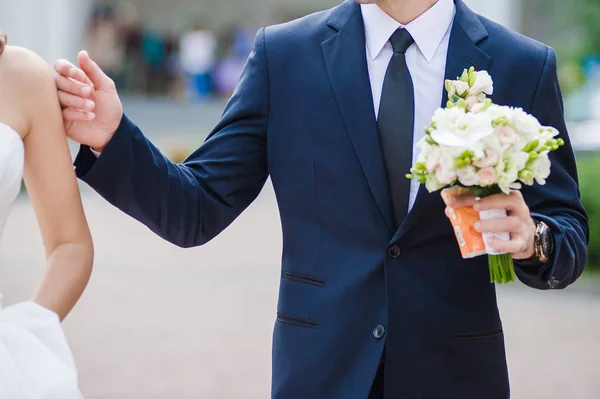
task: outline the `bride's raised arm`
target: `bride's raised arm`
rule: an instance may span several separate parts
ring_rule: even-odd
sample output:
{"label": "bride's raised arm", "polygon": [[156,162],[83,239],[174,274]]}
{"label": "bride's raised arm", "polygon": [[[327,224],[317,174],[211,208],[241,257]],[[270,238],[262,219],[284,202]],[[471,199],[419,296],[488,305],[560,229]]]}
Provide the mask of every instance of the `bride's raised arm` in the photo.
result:
{"label": "bride's raised arm", "polygon": [[46,253],[47,267],[42,281],[34,298],[35,302],[57,313],[62,321],[79,299],[90,278],[93,260],[93,244],[83,209],[62,120],[61,110],[58,102],[55,84],[50,69],[40,57],[24,49],[8,47],[3,55],[4,71],[0,76],[10,80],[11,93],[2,93],[9,98],[14,98],[23,116],[21,122],[25,153],[24,180],[39,223]]}

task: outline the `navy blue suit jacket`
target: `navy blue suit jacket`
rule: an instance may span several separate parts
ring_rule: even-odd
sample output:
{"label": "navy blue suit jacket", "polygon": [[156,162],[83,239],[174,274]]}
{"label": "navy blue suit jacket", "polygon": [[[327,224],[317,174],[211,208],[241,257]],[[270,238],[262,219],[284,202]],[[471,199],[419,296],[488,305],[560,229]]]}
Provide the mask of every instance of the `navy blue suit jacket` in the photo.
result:
{"label": "navy blue suit jacket", "polygon": [[[486,257],[462,260],[439,193],[429,194],[422,188],[413,209],[398,230],[393,229],[392,210],[380,148],[367,69],[364,29],[360,6],[349,0],[339,6],[289,23],[260,30],[238,86],[221,119],[205,143],[181,165],[173,164],[152,145],[126,116],[98,160],[84,146],[75,162],[78,175],[104,197],[171,243],[183,247],[201,246],[219,234],[256,198],[269,175],[277,197],[283,229],[282,273],[273,344],[273,397],[288,399],[326,398],[363,399],[368,395],[382,352],[386,347],[386,398],[505,398],[510,396],[502,326],[497,307],[495,288],[489,281]],[[556,246],[552,262],[539,268],[516,267],[521,282],[538,289],[563,288],[575,281],[585,267],[588,221],[579,199],[575,161],[565,127],[554,50],[510,31],[478,15],[456,0],[457,11],[451,34],[446,77],[455,78],[472,65],[491,74],[495,82],[494,102],[521,107],[560,131],[566,145],[552,156],[552,173],[546,185],[522,190],[533,214],[551,226]],[[396,244],[401,251],[389,251]]]}

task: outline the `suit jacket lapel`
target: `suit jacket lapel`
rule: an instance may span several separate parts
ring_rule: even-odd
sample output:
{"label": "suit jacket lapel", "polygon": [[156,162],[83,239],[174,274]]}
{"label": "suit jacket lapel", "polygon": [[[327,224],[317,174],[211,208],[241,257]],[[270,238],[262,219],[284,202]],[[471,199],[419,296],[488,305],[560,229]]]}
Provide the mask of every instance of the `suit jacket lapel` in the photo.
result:
{"label": "suit jacket lapel", "polygon": [[347,0],[335,10],[327,24],[337,32],[329,39],[322,43],[322,50],[330,82],[348,132],[368,183],[376,203],[391,231],[394,232],[391,202],[376,123],[366,57],[366,51],[364,25],[359,5],[352,0]]}
{"label": "suit jacket lapel", "polygon": [[[487,31],[476,14],[471,10],[460,0],[456,0],[456,14],[451,30],[445,73],[445,79],[454,80],[462,74],[463,70],[474,66],[476,70],[486,70],[492,58],[477,45],[488,36]],[[396,241],[416,227],[422,216],[434,206],[436,202],[442,202],[440,192],[430,193],[421,185],[413,208],[394,236],[392,242]],[[441,106],[445,107],[447,100],[447,93],[444,89]]]}

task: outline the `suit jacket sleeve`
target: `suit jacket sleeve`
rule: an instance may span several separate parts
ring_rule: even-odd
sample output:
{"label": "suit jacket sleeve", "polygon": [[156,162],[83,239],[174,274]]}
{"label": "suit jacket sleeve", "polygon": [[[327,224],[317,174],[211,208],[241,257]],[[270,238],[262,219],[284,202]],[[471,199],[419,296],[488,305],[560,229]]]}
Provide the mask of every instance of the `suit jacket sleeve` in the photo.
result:
{"label": "suit jacket sleeve", "polygon": [[580,200],[577,171],[574,155],[567,132],[563,109],[562,97],[557,75],[555,51],[548,47],[548,53],[531,111],[543,125],[554,127],[559,130],[561,138],[565,141],[565,145],[550,155],[552,164],[550,176],[545,186],[536,185],[524,188],[523,193],[532,213],[532,217],[545,222],[551,229],[554,240],[554,251],[550,263],[538,267],[532,267],[516,262],[516,272],[521,281],[534,288],[545,289],[565,288],[576,280],[582,273],[587,260],[587,245],[589,241],[589,233],[588,218]]}
{"label": "suit jacket sleeve", "polygon": [[77,175],[112,204],[150,228],[153,232],[172,243],[182,247],[190,247],[204,244],[221,232],[257,197],[268,176],[266,157],[266,132],[269,108],[269,79],[266,59],[265,32],[262,28],[256,36],[254,48],[243,71],[237,87],[225,110],[221,120],[202,146],[198,149],[181,165],[173,164],[146,138],[134,123],[124,116],[117,131],[99,158],[95,157],[87,147],[82,147],[75,162]]}

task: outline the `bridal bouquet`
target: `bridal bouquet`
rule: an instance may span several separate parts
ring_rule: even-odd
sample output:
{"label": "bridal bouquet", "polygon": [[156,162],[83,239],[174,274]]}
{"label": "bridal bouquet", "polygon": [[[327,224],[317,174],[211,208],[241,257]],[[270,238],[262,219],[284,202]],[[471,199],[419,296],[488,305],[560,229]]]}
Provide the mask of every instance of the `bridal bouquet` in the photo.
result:
{"label": "bridal bouquet", "polygon": [[[493,94],[493,82],[488,72],[468,69],[456,81],[447,80],[445,84],[449,99],[446,108],[441,108],[436,111],[423,139],[418,145],[421,152],[408,177],[426,185],[427,191],[432,192],[451,186],[442,195],[460,195],[467,191],[479,198],[520,189],[523,185],[544,184],[550,173],[551,164],[548,154],[564,144],[555,128],[542,126],[536,118],[519,108],[496,105],[487,96]],[[515,277],[513,261],[509,254],[500,253],[486,244],[490,237],[510,240],[508,233],[479,234],[473,226],[480,219],[506,217],[506,210],[497,210],[478,213],[471,208],[451,210],[450,217],[463,258],[488,255],[491,282],[504,283],[514,281]]]}

